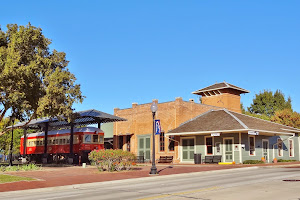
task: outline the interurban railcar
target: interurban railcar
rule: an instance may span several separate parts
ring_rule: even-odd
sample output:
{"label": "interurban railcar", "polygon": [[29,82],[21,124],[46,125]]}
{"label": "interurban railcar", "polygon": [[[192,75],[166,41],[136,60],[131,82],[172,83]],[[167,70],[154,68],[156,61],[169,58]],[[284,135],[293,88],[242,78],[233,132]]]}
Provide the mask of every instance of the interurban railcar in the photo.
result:
{"label": "interurban railcar", "polygon": [[[85,127],[81,128],[74,128],[73,135],[73,147],[74,159],[78,162],[82,161],[83,162],[87,162],[88,153],[95,149],[97,150],[104,149],[104,132],[98,128],[92,127]],[[48,132],[47,142],[47,146],[48,162],[54,162],[52,161],[61,162],[66,161],[70,154],[70,129],[66,129],[62,130],[54,130]],[[39,132],[35,133],[27,134],[26,141],[26,154],[30,161],[34,161],[41,162],[44,155],[45,136],[45,132]],[[20,151],[23,156],[24,150],[23,146],[24,136],[20,140]]]}

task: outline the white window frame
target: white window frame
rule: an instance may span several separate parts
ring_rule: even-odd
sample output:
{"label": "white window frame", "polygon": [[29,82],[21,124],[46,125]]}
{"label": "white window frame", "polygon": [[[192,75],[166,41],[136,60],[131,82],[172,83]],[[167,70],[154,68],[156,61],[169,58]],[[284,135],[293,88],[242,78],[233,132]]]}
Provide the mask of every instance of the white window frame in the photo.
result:
{"label": "white window frame", "polygon": [[[277,138],[277,153],[278,157],[283,157],[283,140],[281,138]],[[279,155],[279,139],[281,142],[281,147],[280,154],[282,155]]]}
{"label": "white window frame", "polygon": [[[255,142],[256,144],[255,140],[255,136],[250,135],[249,137],[248,135],[249,145],[249,156],[256,156],[256,151]],[[254,143],[254,152],[255,153],[251,154],[250,147],[251,147],[250,144],[250,139],[252,136]]]}
{"label": "white window frame", "polygon": [[[290,139],[288,140],[289,144],[289,157],[290,157],[294,157],[295,156],[294,153],[294,140],[292,139]],[[289,142],[292,142],[292,151],[291,150],[290,145],[291,143]],[[292,156],[291,156],[291,152],[292,154]]]}
{"label": "white window frame", "polygon": [[[214,137],[212,136],[204,136],[204,141],[205,151],[205,155],[214,155]],[[212,139],[212,154],[207,154],[207,150],[206,139],[211,137]]]}

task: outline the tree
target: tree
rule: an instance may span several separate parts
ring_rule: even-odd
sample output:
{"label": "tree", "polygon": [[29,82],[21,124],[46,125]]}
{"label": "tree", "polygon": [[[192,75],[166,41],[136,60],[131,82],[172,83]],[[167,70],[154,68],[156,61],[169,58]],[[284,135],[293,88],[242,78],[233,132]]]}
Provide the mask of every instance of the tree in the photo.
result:
{"label": "tree", "polygon": [[[4,118],[0,123],[0,131],[3,132],[3,133],[0,138],[0,150],[4,150],[4,154],[8,156],[9,152],[11,141],[11,130],[9,131],[5,130],[5,127],[11,125],[10,119],[8,118]],[[14,131],[13,150],[13,154],[18,154],[20,151],[20,140],[23,134],[23,130],[21,129],[16,129],[12,130]]]}
{"label": "tree", "polygon": [[54,50],[50,51],[49,46],[52,42],[42,34],[42,28],[37,28],[29,24],[25,26],[19,26],[16,24],[8,24],[6,33],[0,29],[0,119],[0,123],[8,110],[12,109],[19,120],[30,119],[44,116],[53,117],[62,115],[70,119],[73,111],[72,108],[73,103],[83,101],[83,97],[80,90],[80,85],[75,84],[76,77],[67,69],[69,61],[66,60],[66,53]]}
{"label": "tree", "polygon": [[275,112],[274,116],[271,117],[271,121],[285,125],[297,128],[300,128],[300,113],[295,112],[290,109],[286,109],[282,110],[279,110]]}
{"label": "tree", "polygon": [[252,114],[267,115],[265,116],[271,117],[278,110],[288,109],[292,110],[291,99],[290,97],[286,100],[283,93],[279,90],[278,90],[274,93],[274,95],[272,91],[263,90],[265,91],[258,94],[257,93],[254,99],[253,98],[253,103],[248,107],[248,111]]}

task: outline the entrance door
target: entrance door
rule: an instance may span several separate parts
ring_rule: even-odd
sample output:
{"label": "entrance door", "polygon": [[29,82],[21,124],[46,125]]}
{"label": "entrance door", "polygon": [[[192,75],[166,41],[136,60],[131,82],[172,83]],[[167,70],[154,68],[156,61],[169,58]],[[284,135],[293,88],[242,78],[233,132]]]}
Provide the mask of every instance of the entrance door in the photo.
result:
{"label": "entrance door", "polygon": [[233,162],[233,139],[224,139],[224,151],[225,157],[224,161],[227,162]]}
{"label": "entrance door", "polygon": [[194,139],[182,139],[182,161],[193,161],[194,159]]}
{"label": "entrance door", "polygon": [[263,145],[263,156],[268,163],[268,148],[269,144],[268,140],[264,140],[262,141]]}
{"label": "entrance door", "polygon": [[139,137],[138,144],[138,155],[140,156],[144,156],[145,161],[146,160],[150,160],[150,136],[146,137]]}

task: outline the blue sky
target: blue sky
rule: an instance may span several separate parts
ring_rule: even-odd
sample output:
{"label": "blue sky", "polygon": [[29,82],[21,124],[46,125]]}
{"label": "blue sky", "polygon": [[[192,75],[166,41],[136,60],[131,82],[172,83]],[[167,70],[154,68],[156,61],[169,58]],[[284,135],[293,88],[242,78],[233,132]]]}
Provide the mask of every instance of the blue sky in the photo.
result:
{"label": "blue sky", "polygon": [[23,1],[5,1],[1,3],[0,21],[1,27],[5,30],[6,24],[14,23],[25,26],[29,21],[32,25],[42,28],[44,35],[52,40],[51,48],[66,52],[70,70],[77,78],[77,83],[81,84],[82,91],[86,98],[83,103],[75,105],[76,110],[83,110],[93,108],[113,114],[113,108],[118,107],[122,109],[130,107],[132,102],[147,103],[156,98],[160,102],[171,101],[180,96],[185,100],[191,98],[198,99],[191,92],[218,82],[225,81],[251,91],[251,93],[242,95],[242,102],[246,107],[250,105],[254,96],[265,89],[272,90],[280,89],[286,96],[291,96],[294,110],[300,112],[299,78],[300,74],[300,1],[232,1],[228,0],[210,1],[91,1]]}

